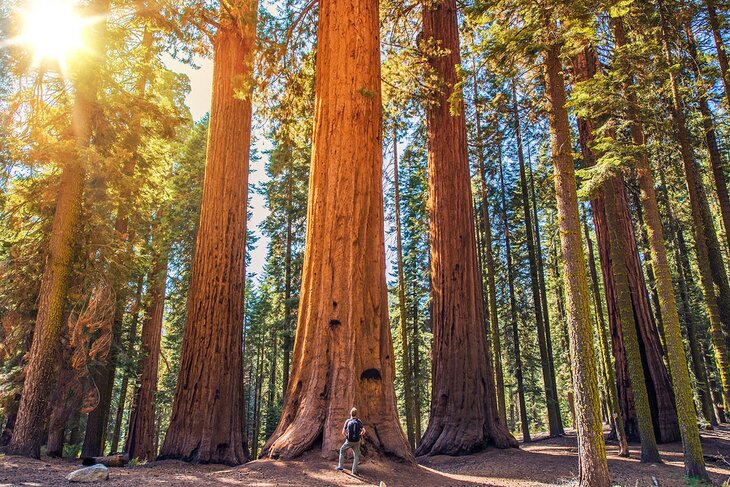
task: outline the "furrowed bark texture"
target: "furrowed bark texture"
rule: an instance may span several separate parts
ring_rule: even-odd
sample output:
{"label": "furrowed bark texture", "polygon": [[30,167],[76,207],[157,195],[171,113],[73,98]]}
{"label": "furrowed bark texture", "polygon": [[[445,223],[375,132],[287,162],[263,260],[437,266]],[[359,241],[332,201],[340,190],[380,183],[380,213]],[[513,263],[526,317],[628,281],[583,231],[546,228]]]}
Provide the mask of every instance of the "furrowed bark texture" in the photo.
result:
{"label": "furrowed bark texture", "polygon": [[423,36],[428,49],[437,46],[449,50],[445,55],[429,54],[429,64],[443,84],[427,109],[428,161],[433,321],[432,403],[429,423],[416,454],[469,454],[491,444],[501,448],[516,447],[517,442],[503,425],[498,414],[491,355],[484,330],[483,288],[477,256],[463,101],[454,106],[449,102],[457,83],[456,66],[460,65],[456,1],[445,0],[423,5]]}
{"label": "furrowed bark texture", "polygon": [[171,420],[159,458],[174,458],[192,462],[236,464],[244,462],[242,371],[242,334],[248,168],[251,133],[251,85],[256,25],[256,0],[234,3],[231,14],[223,14],[214,44],[213,90],[206,166],[200,220],[192,266],[192,273],[180,366]]}
{"label": "furrowed bark texture", "polygon": [[[655,433],[660,442],[676,442],[680,437],[672,385],[665,363],[659,331],[654,321],[626,195],[622,184],[618,186],[615,201],[618,221],[611,223],[617,225],[618,237],[626,250],[626,264],[632,301],[634,322],[637,329],[643,369]],[[625,423],[625,429],[629,439],[638,439],[637,419],[634,401],[634,393],[630,379],[622,328],[617,301],[616,285],[611,268],[611,249],[608,223],[605,212],[605,200],[602,195],[596,195],[591,201],[605,290],[615,363],[620,406]],[[575,58],[577,81],[584,81],[596,74],[596,56],[592,49],[587,49]],[[582,153],[587,165],[595,165],[595,156],[589,148],[594,137],[592,120],[579,120],[579,130]]]}
{"label": "furrowed bark texture", "polygon": [[[668,360],[673,379],[676,399],[678,419],[683,447],[685,466],[685,474],[689,477],[707,480],[692,392],[686,354],[682,337],[678,311],[665,244],[664,235],[658,207],[651,169],[646,156],[640,155],[637,161],[637,176],[639,182],[653,269],[656,277],[657,292],[664,322],[665,338]],[[643,130],[636,124],[632,129],[632,137],[636,145],[643,145]],[[687,313],[687,329],[690,342],[696,342],[693,318]],[[696,343],[690,343],[695,363],[699,362],[699,350]],[[702,388],[702,374],[696,378],[700,384],[701,396],[709,395],[708,391]],[[677,264],[682,275],[682,264],[678,260]],[[686,296],[686,289],[682,289],[682,293]],[[704,376],[706,386],[706,374]]]}
{"label": "furrowed bark texture", "polygon": [[[602,430],[596,363],[593,345],[593,335],[586,267],[581,235],[575,174],[571,149],[570,127],[566,107],[565,81],[560,59],[560,46],[552,41],[544,52],[544,61],[546,92],[548,99],[548,115],[551,134],[552,159],[555,170],[555,185],[558,213],[558,222],[561,242],[564,280],[566,287],[566,300],[575,402],[576,424],[578,433],[579,465],[579,484],[594,487],[608,487],[610,483]],[[547,18],[547,36],[555,30],[555,19]]]}
{"label": "furrowed bark texture", "polygon": [[413,462],[413,456],[399,423],[394,390],[395,361],[390,331],[385,271],[382,175],[381,103],[378,10],[378,0],[319,0],[317,70],[312,160],[309,189],[306,242],[298,318],[290,379],[280,423],[262,450],[263,457],[290,459],[312,448],[320,448],[324,457],[334,458],[342,442],[341,430],[351,407],[355,406],[368,431],[363,444],[364,455],[379,453]]}
{"label": "furrowed bark texture", "polygon": [[626,255],[627,250],[620,238],[618,228],[621,224],[616,203],[616,192],[623,192],[623,181],[617,176],[611,176],[604,186],[604,198],[606,214],[608,222],[611,251],[611,265],[616,289],[617,301],[623,332],[623,341],[627,358],[629,375],[633,389],[639,431],[641,442],[641,462],[656,463],[661,462],[656,442],[641,356],[629,285],[629,280]]}

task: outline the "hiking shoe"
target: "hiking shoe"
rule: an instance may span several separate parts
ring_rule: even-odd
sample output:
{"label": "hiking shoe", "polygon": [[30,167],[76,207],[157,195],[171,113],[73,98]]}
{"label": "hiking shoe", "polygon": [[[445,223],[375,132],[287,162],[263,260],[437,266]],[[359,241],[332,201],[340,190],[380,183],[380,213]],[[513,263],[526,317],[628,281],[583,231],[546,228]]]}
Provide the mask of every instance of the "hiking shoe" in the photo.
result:
{"label": "hiking shoe", "polygon": [[343,467],[338,467],[340,466],[336,467],[336,470],[339,471],[344,471]]}

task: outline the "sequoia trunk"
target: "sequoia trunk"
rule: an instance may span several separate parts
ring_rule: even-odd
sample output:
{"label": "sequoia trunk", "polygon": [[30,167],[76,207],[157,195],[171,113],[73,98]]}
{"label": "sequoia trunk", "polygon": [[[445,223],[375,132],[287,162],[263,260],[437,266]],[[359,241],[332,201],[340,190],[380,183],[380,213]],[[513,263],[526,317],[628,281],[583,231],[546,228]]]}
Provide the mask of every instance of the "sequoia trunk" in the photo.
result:
{"label": "sequoia trunk", "polygon": [[634,393],[634,398],[641,442],[641,461],[649,463],[661,463],[657,448],[642,361],[629,284],[628,267],[626,261],[627,250],[619,234],[618,228],[620,224],[616,200],[616,192],[624,193],[623,182],[619,176],[611,176],[604,185],[604,199],[609,233],[611,262],[611,267],[616,288],[616,297],[623,335],[623,343],[627,357],[629,375]]}
{"label": "sequoia trunk", "polygon": [[262,456],[290,459],[320,444],[323,456],[334,458],[342,442],[341,430],[351,407],[356,406],[369,434],[364,438],[363,450],[366,455],[376,452],[414,461],[399,421],[395,401],[395,360],[390,332],[386,283],[382,178],[380,56],[377,0],[320,0],[316,68],[314,132],[309,189],[306,242],[298,318],[289,384],[279,426],[263,448]]}
{"label": "sequoia trunk", "polygon": [[477,451],[491,443],[503,449],[518,444],[500,420],[497,405],[492,362],[484,331],[483,290],[476,249],[464,110],[460,97],[455,107],[450,101],[458,91],[456,70],[460,63],[456,0],[445,0],[435,2],[425,2],[422,6],[424,46],[432,51],[437,45],[439,52],[428,52],[428,63],[443,84],[433,94],[433,102],[426,110],[428,146],[428,162],[433,323],[432,402],[429,424],[417,452],[421,454],[462,454]]}
{"label": "sequoia trunk", "polygon": [[214,44],[213,90],[206,166],[199,227],[192,267],[186,320],[178,379],[170,424],[160,454],[160,458],[172,458],[204,463],[241,464],[244,460],[242,372],[243,306],[248,168],[251,133],[251,96],[257,5],[256,0],[242,0],[222,12]]}

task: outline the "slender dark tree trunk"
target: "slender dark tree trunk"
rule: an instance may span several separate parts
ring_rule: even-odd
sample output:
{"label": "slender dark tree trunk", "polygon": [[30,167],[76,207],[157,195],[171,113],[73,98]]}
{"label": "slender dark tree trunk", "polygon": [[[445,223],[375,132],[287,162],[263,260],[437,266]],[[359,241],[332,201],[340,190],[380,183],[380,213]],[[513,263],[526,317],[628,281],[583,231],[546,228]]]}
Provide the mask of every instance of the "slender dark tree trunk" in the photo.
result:
{"label": "slender dark tree trunk", "polygon": [[[88,414],[82,457],[90,457],[102,455],[104,451],[117,365],[117,355],[121,347],[123,318],[128,297],[128,282],[131,269],[127,264],[132,254],[134,237],[129,224],[130,210],[133,206],[134,187],[133,177],[142,156],[139,151],[143,130],[140,111],[132,114],[130,135],[125,144],[131,152],[131,156],[126,159],[122,168],[123,181],[120,191],[114,227],[114,237],[123,249],[109,259],[108,279],[114,290],[115,301],[112,328],[112,345],[105,361],[97,365],[92,371],[92,377],[99,392],[99,402],[96,408]],[[146,25],[140,47],[143,51],[142,73],[137,80],[135,88],[136,97],[144,98],[148,82],[151,75],[149,61],[151,54],[150,50],[153,41],[152,30]],[[126,398],[127,376],[122,380],[125,387],[121,392],[120,400],[123,404]],[[114,441],[117,437],[120,430],[116,426],[112,438],[112,450],[116,450],[118,443]]]}
{"label": "slender dark tree trunk", "polygon": [[166,279],[167,274],[168,258],[167,244],[159,237],[153,235],[153,244],[155,245],[154,262],[148,285],[148,299],[142,326],[142,343],[140,353],[141,374],[135,391],[130,418],[125,450],[130,458],[137,458],[141,460],[151,461],[155,459],[157,451],[154,445],[155,421],[155,395],[157,390],[159,357],[164,310]]}
{"label": "slender dark tree trunk", "polygon": [[[549,367],[551,371],[552,388],[555,393],[555,400],[558,401],[558,389],[556,379],[555,367],[552,343],[552,337],[547,296],[547,290],[544,273],[544,266],[542,248],[542,243],[540,233],[540,225],[536,194],[534,184],[530,148],[528,143],[528,152],[527,167],[529,172],[532,209],[534,213],[535,243],[539,286],[541,302],[541,306],[544,318],[546,344],[549,362]],[[559,413],[560,426],[563,430],[562,416]]]}
{"label": "slender dark tree trunk", "polygon": [[594,307],[596,311],[598,329],[597,334],[600,344],[600,354],[604,372],[604,382],[607,389],[606,394],[611,415],[611,420],[615,429],[617,440],[619,444],[619,456],[626,457],[630,456],[623,417],[619,403],[615,374],[610,355],[610,349],[608,341],[599,285],[595,263],[595,258],[592,241],[587,223],[584,221],[584,229],[588,252],[588,258],[594,302]]}
{"label": "slender dark tree trunk", "polygon": [[294,332],[293,327],[294,323],[292,313],[292,254],[293,232],[292,212],[293,188],[293,155],[291,149],[291,144],[289,144],[287,167],[287,203],[286,220],[287,224],[286,231],[285,267],[284,318],[284,337],[282,345],[283,353],[282,399],[285,397],[288,386],[291,362],[290,357],[293,340],[292,340]]}
{"label": "slender dark tree trunk", "polygon": [[677,269],[677,277],[679,296],[681,305],[679,309],[684,321],[692,360],[692,367],[695,377],[702,411],[704,418],[714,426],[718,424],[719,419],[715,413],[708,372],[705,363],[705,356],[700,337],[700,323],[690,303],[689,290],[689,282],[686,276],[692,276],[692,271],[689,259],[689,250],[685,242],[683,231],[677,220],[669,203],[663,171],[660,170],[660,177],[662,186],[665,190],[663,194],[665,207],[669,208],[670,214],[670,230],[674,243],[674,256]]}
{"label": "slender dark tree trunk", "polygon": [[382,172],[381,104],[378,0],[320,0],[317,48],[313,148],[309,190],[308,223],[298,318],[290,379],[280,423],[263,448],[262,457],[290,459],[317,445],[325,456],[335,457],[342,441],[341,429],[351,407],[356,406],[370,434],[365,437],[365,453],[377,452],[413,461],[413,456],[398,419],[394,386],[394,355],[390,332],[385,271]]}
{"label": "slender dark tree trunk", "polygon": [[[730,307],[723,289],[723,280],[726,285],[727,280],[724,269],[716,260],[720,256],[715,233],[705,195],[701,183],[691,144],[684,108],[679,91],[679,84],[674,72],[670,71],[670,82],[672,90],[672,108],[671,113],[675,127],[686,178],[692,216],[695,229],[695,248],[702,286],[710,320],[711,337],[722,385],[723,400],[726,408],[730,405],[730,362],[728,358],[728,349],[724,335],[723,324],[728,325],[724,315],[730,312]],[[662,27],[662,39],[665,58],[668,65],[673,65],[673,56],[671,51],[669,25],[663,2],[659,1]],[[716,263],[713,270],[713,255]],[[716,295],[716,283],[719,287]]]}
{"label": "slender dark tree trunk", "polygon": [[529,430],[529,423],[527,415],[524,388],[524,383],[518,322],[516,297],[515,296],[514,276],[511,247],[511,239],[507,209],[506,194],[501,153],[501,147],[498,147],[500,180],[503,218],[505,230],[504,232],[506,261],[507,267],[510,308],[510,318],[513,343],[515,355],[515,376],[517,383],[517,389],[520,414],[521,429],[523,436],[523,442],[530,442],[531,438]]}
{"label": "slender dark tree trunk", "polygon": [[729,65],[727,52],[721,32],[720,22],[717,11],[715,0],[705,0],[707,9],[710,28],[711,28],[715,45],[723,83],[728,104],[730,104],[730,88]]}
{"label": "slender dark tree trunk", "polygon": [[402,346],[401,361],[401,373],[403,380],[407,438],[411,447],[415,448],[416,439],[414,435],[413,410],[413,395],[411,379],[411,369],[409,355],[405,287],[406,286],[403,265],[403,257],[400,202],[400,188],[398,165],[397,128],[394,128],[393,134],[394,194],[396,237],[398,276],[399,328]]}
{"label": "slender dark tree trunk", "polygon": [[[686,23],[683,27],[685,32],[689,54],[692,61],[690,65],[694,73],[698,87],[698,103],[702,120],[702,125],[708,150],[711,168],[723,223],[726,235],[726,243],[730,249],[730,196],[727,183],[727,168],[719,149],[714,120],[709,105],[707,91],[701,70],[703,63],[698,54],[697,45],[690,23]],[[722,76],[727,75],[726,66]]]}
{"label": "slender dark tree trunk", "polygon": [[564,434],[558,401],[557,392],[553,387],[555,381],[547,346],[547,342],[539,283],[537,258],[535,248],[534,231],[527,178],[522,143],[522,138],[517,101],[516,85],[513,79],[512,84],[512,108],[516,134],[522,198],[530,272],[530,279],[537,332],[538,343],[542,368],[543,382],[545,391],[549,430],[550,436],[559,436]]}
{"label": "slender dark tree trunk", "polygon": [[419,309],[418,296],[417,291],[418,283],[414,279],[413,288],[414,286],[413,294],[412,317],[413,321],[412,328],[412,336],[411,340],[412,352],[414,399],[414,433],[417,445],[419,444],[422,436],[422,409],[421,388],[420,383],[422,375],[420,361],[420,342]]}
{"label": "slender dark tree trunk", "polygon": [[[494,369],[498,411],[502,423],[506,427],[506,411],[504,378],[502,362],[501,337],[499,323],[496,284],[496,274],[493,250],[493,240],[489,204],[487,179],[483,148],[480,146],[477,152],[477,156],[479,167],[481,194],[482,229],[484,234],[484,259],[487,269],[488,311],[492,352]],[[483,143],[481,124],[481,112],[475,100],[475,110],[477,137],[479,144]],[[476,101],[478,96],[477,81],[475,72],[473,87],[474,98]]]}
{"label": "slender dark tree trunk", "polygon": [[[120,389],[120,395],[118,403],[112,436],[112,440],[110,448],[110,452],[115,453],[118,449],[121,433],[121,424],[123,420],[124,408],[125,410],[129,378],[129,371],[125,369]],[[137,288],[135,294],[135,301],[131,313],[131,324],[127,341],[126,354],[129,357],[133,356],[135,343],[137,339],[139,316],[139,310],[141,306],[143,285],[143,277],[138,278]]]}
{"label": "slender dark tree trunk", "polygon": [[[175,458],[193,462],[239,464],[246,460],[244,453],[242,387],[243,298],[245,279],[246,210],[249,154],[251,135],[251,94],[257,7],[257,0],[240,0],[222,11],[214,44],[213,90],[206,167],[200,221],[192,267],[188,304],[180,367],[170,424],[160,454],[160,458]],[[242,92],[238,88],[242,80],[246,80]]]}

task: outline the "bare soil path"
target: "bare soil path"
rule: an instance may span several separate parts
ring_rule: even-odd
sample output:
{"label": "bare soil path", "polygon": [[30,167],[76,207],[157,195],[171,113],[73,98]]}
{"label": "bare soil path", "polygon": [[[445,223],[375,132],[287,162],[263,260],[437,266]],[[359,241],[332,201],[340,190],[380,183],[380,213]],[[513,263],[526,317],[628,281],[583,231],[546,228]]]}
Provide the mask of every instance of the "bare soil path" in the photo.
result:
{"label": "bare soil path", "polygon": [[[110,469],[110,480],[98,484],[108,486],[141,486],[180,487],[203,486],[225,487],[230,486],[377,486],[381,480],[388,486],[444,487],[449,486],[538,486],[574,484],[577,474],[577,448],[574,434],[565,437],[539,440],[509,451],[492,449],[474,455],[462,457],[420,457],[418,466],[368,459],[362,463],[357,478],[334,470],[335,463],[322,458],[319,454],[311,453],[298,460],[288,462],[259,460],[234,468],[209,465],[191,465],[183,462],[165,461]],[[643,465],[637,459],[639,445],[631,445],[632,459],[618,458],[616,445],[609,442],[609,467],[612,479],[616,485],[631,487],[639,486],[660,487],[693,485],[683,477],[681,444],[660,445],[664,464]],[[19,486],[41,487],[72,485],[64,479],[68,473],[78,467],[78,461],[43,458],[39,461],[18,457],[0,456],[0,487]],[[720,485],[730,479],[730,426],[725,426],[714,431],[702,431],[704,451],[713,484]]]}

